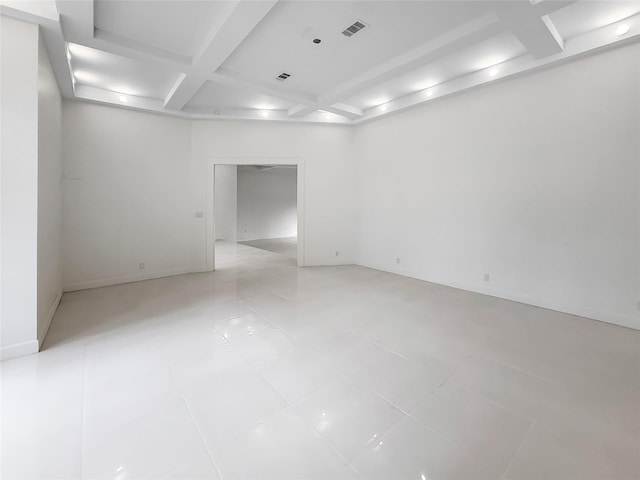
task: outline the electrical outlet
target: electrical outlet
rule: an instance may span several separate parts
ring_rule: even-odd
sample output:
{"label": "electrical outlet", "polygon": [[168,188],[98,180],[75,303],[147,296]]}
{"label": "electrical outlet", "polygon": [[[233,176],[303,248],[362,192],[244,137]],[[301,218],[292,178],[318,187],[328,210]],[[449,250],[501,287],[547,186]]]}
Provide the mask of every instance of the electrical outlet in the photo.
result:
{"label": "electrical outlet", "polygon": [[396,264],[400,264],[400,259],[398,256],[396,259]]}
{"label": "electrical outlet", "polygon": [[144,270],[145,268],[145,264],[144,262],[140,262],[138,265],[139,270]]}
{"label": "electrical outlet", "polygon": [[490,274],[486,273],[485,273],[483,277],[484,281],[486,282],[490,282]]}
{"label": "electrical outlet", "polygon": [[203,218],[203,212],[195,212],[195,218]]}

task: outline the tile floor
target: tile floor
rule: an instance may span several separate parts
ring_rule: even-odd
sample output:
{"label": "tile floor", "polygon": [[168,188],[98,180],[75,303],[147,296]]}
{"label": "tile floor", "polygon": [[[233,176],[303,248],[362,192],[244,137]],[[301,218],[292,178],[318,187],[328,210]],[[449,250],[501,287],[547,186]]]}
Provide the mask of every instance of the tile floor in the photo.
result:
{"label": "tile floor", "polygon": [[65,294],[41,353],[1,364],[1,478],[288,479],[635,479],[640,478],[640,332],[358,267],[296,268],[288,257],[242,245],[220,244],[216,273],[186,275]]}
{"label": "tile floor", "polygon": [[297,259],[297,236],[291,236],[287,237],[266,239],[261,239],[249,241],[243,241],[238,243],[260,249],[269,251],[295,259]]}

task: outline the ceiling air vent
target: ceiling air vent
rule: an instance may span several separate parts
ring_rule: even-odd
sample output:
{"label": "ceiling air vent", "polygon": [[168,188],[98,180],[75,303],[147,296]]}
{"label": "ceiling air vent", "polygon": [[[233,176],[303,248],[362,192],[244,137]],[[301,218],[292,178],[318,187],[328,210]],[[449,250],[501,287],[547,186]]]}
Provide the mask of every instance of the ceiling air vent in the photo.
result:
{"label": "ceiling air vent", "polygon": [[367,25],[360,21],[357,21],[348,27],[343,31],[342,30],[342,34],[348,37],[350,37],[354,35],[366,27]]}
{"label": "ceiling air vent", "polygon": [[282,73],[276,77],[278,80],[283,81],[287,79],[291,76],[290,74],[286,73],[282,72],[284,73]]}

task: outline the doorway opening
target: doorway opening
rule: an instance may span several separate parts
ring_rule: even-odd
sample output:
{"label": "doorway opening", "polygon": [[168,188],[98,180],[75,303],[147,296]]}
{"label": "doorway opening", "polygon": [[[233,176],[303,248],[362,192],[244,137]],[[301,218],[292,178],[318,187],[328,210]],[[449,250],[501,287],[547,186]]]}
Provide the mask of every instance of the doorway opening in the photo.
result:
{"label": "doorway opening", "polygon": [[[244,245],[279,254],[295,260],[297,256],[297,165],[239,165],[237,169],[237,242]],[[225,217],[216,215],[216,220]]]}
{"label": "doorway opening", "polygon": [[207,189],[207,270],[214,270],[216,250],[227,251],[231,248],[237,249],[240,245],[274,253],[298,266],[304,265],[304,164],[302,159],[294,158],[246,158],[244,159],[215,159],[211,161]]}

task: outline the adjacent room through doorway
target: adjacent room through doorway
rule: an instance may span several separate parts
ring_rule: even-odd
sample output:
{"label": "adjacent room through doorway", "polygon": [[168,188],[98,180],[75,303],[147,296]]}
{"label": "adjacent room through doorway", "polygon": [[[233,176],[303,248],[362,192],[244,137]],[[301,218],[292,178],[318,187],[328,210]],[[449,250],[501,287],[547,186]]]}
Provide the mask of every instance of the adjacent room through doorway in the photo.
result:
{"label": "adjacent room through doorway", "polygon": [[298,230],[297,165],[277,165],[215,165],[215,241],[237,243],[278,254],[296,260],[297,256]]}

